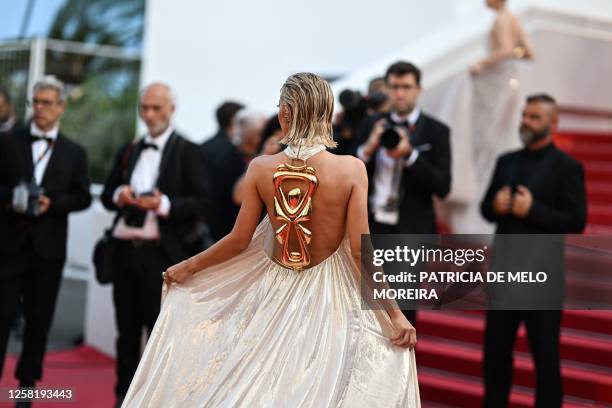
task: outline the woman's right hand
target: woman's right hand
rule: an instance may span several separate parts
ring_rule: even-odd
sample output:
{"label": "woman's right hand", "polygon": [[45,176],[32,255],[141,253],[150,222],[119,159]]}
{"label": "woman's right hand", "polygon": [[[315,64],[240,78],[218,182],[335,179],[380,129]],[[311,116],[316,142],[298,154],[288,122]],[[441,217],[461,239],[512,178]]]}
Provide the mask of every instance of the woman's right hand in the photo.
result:
{"label": "woman's right hand", "polygon": [[407,348],[412,349],[415,347],[417,341],[416,336],[416,331],[415,329],[401,312],[397,312],[391,317],[391,321],[393,325],[394,331],[394,335],[390,339],[393,344],[399,347]]}

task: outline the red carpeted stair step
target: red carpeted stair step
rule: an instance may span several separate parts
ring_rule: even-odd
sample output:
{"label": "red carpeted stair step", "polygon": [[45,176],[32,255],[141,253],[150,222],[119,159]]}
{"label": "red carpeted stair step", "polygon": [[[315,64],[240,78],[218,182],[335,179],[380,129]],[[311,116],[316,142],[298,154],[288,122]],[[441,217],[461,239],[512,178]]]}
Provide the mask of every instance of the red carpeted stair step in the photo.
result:
{"label": "red carpeted stair step", "polygon": [[570,155],[578,160],[585,161],[593,160],[598,161],[612,161],[612,145],[604,143],[585,142],[581,142],[569,147],[565,145],[560,145],[559,148],[565,151]]}
{"label": "red carpeted stair step", "polygon": [[[442,373],[435,370],[419,369],[418,375],[421,399],[425,401],[430,401],[458,408],[472,408],[481,406],[484,393],[481,379],[460,376],[451,374]],[[532,408],[535,404],[532,390],[514,389],[511,391],[509,408]],[[566,400],[563,405],[564,408],[594,407],[594,405],[586,401],[581,403]]]}
{"label": "red carpeted stair step", "polygon": [[569,272],[566,277],[566,304],[568,308],[579,309],[602,309],[609,308],[612,303],[612,280],[599,278],[591,278],[583,276],[576,277]]}
{"label": "red carpeted stair step", "polygon": [[612,226],[612,205],[594,204],[589,204],[588,207],[587,223],[590,224]]}
{"label": "red carpeted stair step", "polygon": [[612,145],[612,134],[605,133],[589,132],[563,132],[558,134],[554,135],[554,140],[557,145],[561,148],[567,146],[571,147],[584,142],[598,144],[596,143]]}
{"label": "red carpeted stair step", "polygon": [[[420,334],[476,344],[481,347],[483,342],[485,321],[484,316],[457,313],[426,311],[419,311],[417,329]],[[561,357],[568,360],[605,367],[612,367],[612,342],[609,338],[603,339],[570,333],[563,331],[561,337]],[[525,329],[522,325],[517,335],[516,350],[526,352],[528,348]]]}
{"label": "red carpeted stair step", "polygon": [[[477,377],[482,377],[482,350],[471,345],[451,342],[447,340],[433,337],[420,336],[418,346],[418,365],[455,373]],[[597,370],[592,367],[584,368],[563,362],[562,374],[565,394],[581,398],[612,404],[612,370]],[[515,353],[514,370],[514,384],[531,388],[535,387],[535,372],[531,356],[526,353]]]}
{"label": "red carpeted stair step", "polygon": [[569,310],[564,311],[562,325],[566,328],[574,329],[612,336],[612,311],[608,311],[590,310],[586,311],[576,310]]}
{"label": "red carpeted stair step", "polygon": [[586,185],[587,199],[589,204],[595,203],[600,204],[607,204],[612,206],[612,181],[591,181],[587,174],[587,181]]}
{"label": "red carpeted stair step", "polygon": [[602,161],[590,161],[585,163],[584,163],[586,179],[590,181],[612,181],[612,162]]}

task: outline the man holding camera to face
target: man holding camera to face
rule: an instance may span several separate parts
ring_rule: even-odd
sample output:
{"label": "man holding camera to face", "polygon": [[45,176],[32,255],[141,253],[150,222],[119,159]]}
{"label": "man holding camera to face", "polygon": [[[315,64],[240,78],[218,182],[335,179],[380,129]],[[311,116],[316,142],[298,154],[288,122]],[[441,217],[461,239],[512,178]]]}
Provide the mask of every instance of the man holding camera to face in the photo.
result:
{"label": "man holding camera to face", "polygon": [[209,197],[207,171],[197,146],[183,138],[174,130],[171,121],[175,108],[174,98],[170,88],[162,83],[153,83],[141,91],[139,113],[148,130],[147,134],[136,143],[131,143],[119,150],[112,169],[105,183],[102,200],[106,208],[118,212],[112,234],[118,241],[114,255],[113,284],[113,296],[118,333],[117,346],[117,383],[115,389],[119,406],[126,393],[138,365],[141,352],[141,335],[143,326],[151,333],[160,309],[162,282],[161,273],[174,264],[198,252],[197,220],[207,213]]}
{"label": "man holding camera to face", "polygon": [[[435,119],[423,113],[416,103],[420,94],[421,71],[411,63],[400,61],[390,66],[386,72],[385,79],[387,83],[391,108],[390,112],[372,116],[368,118],[358,133],[356,155],[366,163],[369,181],[369,215],[370,233],[375,234],[433,234],[437,233],[436,218],[433,205],[433,195],[443,198],[449,193],[451,179],[450,166],[451,162],[449,128]],[[411,322],[415,322],[415,315],[413,311],[404,314]]]}
{"label": "man holding camera to face", "polygon": [[411,63],[401,61],[389,66],[385,76],[389,90],[391,112],[369,117],[358,134],[356,154],[366,163],[370,185],[369,197],[370,229],[372,233],[385,234],[431,234],[437,231],[432,195],[444,198],[451,188],[449,127],[422,112],[417,104],[420,90],[421,71]]}
{"label": "man holding camera to face", "polygon": [[69,213],[87,208],[91,201],[88,176],[86,152],[81,146],[65,137],[59,129],[60,119],[65,110],[66,96],[63,84],[53,76],[47,76],[38,81],[34,86],[31,103],[33,114],[31,122],[25,127],[0,136],[0,360],[0,376],[2,372],[10,326],[14,314],[21,298],[23,305],[25,324],[22,352],[15,373],[21,387],[34,387],[36,381],[41,379],[43,361],[49,329],[52,321],[66,256],[66,245]]}

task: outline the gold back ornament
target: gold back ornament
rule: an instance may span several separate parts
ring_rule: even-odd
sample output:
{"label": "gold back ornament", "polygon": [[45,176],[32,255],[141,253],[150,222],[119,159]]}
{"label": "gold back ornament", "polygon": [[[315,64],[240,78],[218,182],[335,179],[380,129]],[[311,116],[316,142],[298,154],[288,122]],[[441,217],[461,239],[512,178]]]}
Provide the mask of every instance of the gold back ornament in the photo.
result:
{"label": "gold back ornament", "polygon": [[[311,220],[312,208],[312,198],[316,190],[318,182],[314,168],[307,165],[305,159],[292,159],[292,163],[286,163],[279,165],[273,176],[274,189],[275,193],[274,200],[274,217],[284,223],[275,231],[276,241],[281,245],[280,252],[280,260],[275,254],[275,260],[285,267],[295,270],[300,271],[309,266],[311,261],[308,247],[312,238],[312,232],[303,224]],[[285,185],[298,181],[304,187],[295,187],[287,189]],[[303,162],[298,165],[292,164],[296,160]]]}

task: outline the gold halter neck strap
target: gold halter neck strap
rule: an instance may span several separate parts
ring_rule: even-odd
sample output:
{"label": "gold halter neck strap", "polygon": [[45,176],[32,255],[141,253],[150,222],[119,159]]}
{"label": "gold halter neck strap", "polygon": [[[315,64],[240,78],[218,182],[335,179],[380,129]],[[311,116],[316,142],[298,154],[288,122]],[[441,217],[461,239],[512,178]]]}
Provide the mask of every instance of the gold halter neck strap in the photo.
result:
{"label": "gold halter neck strap", "polygon": [[[301,148],[289,146],[284,153],[292,159],[303,161],[300,165],[285,163],[278,166],[273,178],[275,196],[274,197],[274,217],[284,223],[275,232],[276,241],[281,245],[280,252],[280,258],[275,256],[275,260],[285,267],[299,271],[307,267],[310,263],[310,257],[308,246],[312,239],[312,232],[303,224],[311,220],[312,208],[312,198],[319,183],[314,168],[307,165],[306,161],[315,154],[325,149],[324,145],[316,145],[311,147]],[[295,187],[288,189],[288,183]]]}

